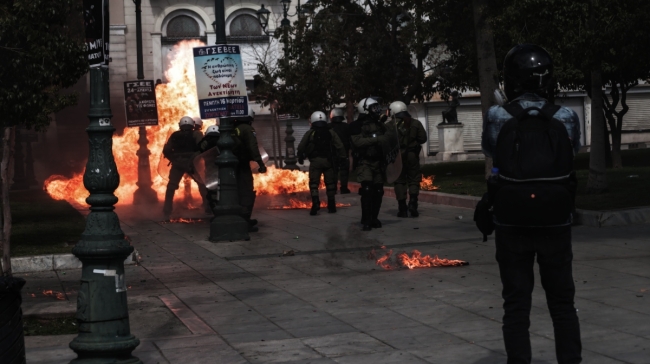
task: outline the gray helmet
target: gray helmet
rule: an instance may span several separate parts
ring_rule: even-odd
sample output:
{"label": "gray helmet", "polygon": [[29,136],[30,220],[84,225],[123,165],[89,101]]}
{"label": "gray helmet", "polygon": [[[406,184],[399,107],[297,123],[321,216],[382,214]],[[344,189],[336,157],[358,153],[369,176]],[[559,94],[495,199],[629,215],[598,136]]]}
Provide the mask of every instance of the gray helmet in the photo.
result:
{"label": "gray helmet", "polygon": [[312,113],[309,120],[311,125],[316,124],[320,125],[324,123],[325,124],[327,123],[327,119],[325,113],[320,111],[315,111],[317,112]]}
{"label": "gray helmet", "polygon": [[195,126],[201,127],[203,126],[203,122],[201,118],[199,117],[193,117],[194,125]]}
{"label": "gray helmet", "polygon": [[330,111],[330,120],[334,120],[333,119],[338,117],[342,118],[344,117],[344,113],[343,109],[339,108],[335,108]]}
{"label": "gray helmet", "polygon": [[212,125],[208,127],[206,131],[206,135],[215,134],[220,134],[219,130],[219,126],[217,125]]}
{"label": "gray helmet", "polygon": [[391,103],[389,107],[390,112],[390,116],[398,118],[411,117],[410,113],[407,110],[407,106],[404,102],[398,101],[394,101],[396,102]]}
{"label": "gray helmet", "polygon": [[363,99],[359,102],[357,107],[359,114],[367,114],[371,113],[378,114],[380,113],[380,105],[378,101],[374,98],[373,97],[369,97],[364,99]]}

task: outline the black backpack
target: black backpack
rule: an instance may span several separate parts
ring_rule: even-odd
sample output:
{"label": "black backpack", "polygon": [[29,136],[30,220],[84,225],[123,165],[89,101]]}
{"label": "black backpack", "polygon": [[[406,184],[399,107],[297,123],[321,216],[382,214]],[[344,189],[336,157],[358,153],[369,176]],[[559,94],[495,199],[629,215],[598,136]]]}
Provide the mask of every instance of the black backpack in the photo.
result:
{"label": "black backpack", "polygon": [[164,156],[169,159],[184,154],[192,153],[198,150],[198,147],[194,138],[193,131],[189,130],[182,130],[173,133],[170,138],[168,142],[168,155]]}
{"label": "black backpack", "polygon": [[317,157],[326,158],[331,158],[332,150],[332,136],[329,127],[315,127],[311,136],[311,141],[313,148],[311,152],[308,156],[311,158]]}
{"label": "black backpack", "polygon": [[[555,113],[559,110],[559,106],[548,104],[541,108],[533,107],[525,109],[515,102],[503,107],[513,117],[504,124],[499,133],[494,158],[494,166],[499,169],[498,178],[488,181],[488,191],[493,207],[496,224],[502,226],[535,227],[567,226],[571,224],[571,215],[574,209],[576,182],[575,174],[573,170],[573,147],[566,128],[562,122],[554,118]],[[538,111],[537,115],[528,114],[533,110]]]}

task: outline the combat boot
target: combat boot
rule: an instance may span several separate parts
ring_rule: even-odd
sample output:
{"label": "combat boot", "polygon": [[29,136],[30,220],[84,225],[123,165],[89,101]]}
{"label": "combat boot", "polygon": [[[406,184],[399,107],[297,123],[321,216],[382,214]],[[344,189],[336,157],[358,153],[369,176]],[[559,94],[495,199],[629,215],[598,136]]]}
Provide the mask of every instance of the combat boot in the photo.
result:
{"label": "combat boot", "polygon": [[406,199],[401,199],[403,200],[398,200],[398,212],[397,217],[405,218],[408,217],[408,207],[406,201]]}
{"label": "combat boot", "polygon": [[373,196],[371,192],[371,189],[367,188],[363,188],[359,191],[361,195],[361,203],[362,213],[361,222],[363,226],[362,231],[370,231],[372,228],[371,224],[374,216],[373,211]]}
{"label": "combat boot", "polygon": [[373,207],[372,214],[372,221],[371,226],[374,228],[381,228],[382,224],[380,220],[378,220],[378,217],[382,203],[383,195],[383,186],[381,190],[382,191],[376,191],[375,196],[374,194],[372,209]]}
{"label": "combat boot", "polygon": [[347,185],[345,186],[341,186],[340,191],[341,194],[349,194],[352,192],[348,189]]}
{"label": "combat boot", "polygon": [[317,215],[317,213],[320,209],[320,203],[319,196],[312,196],[312,204],[310,212],[310,215],[313,216]]}
{"label": "combat boot", "polygon": [[414,194],[410,194],[410,200],[408,205],[408,209],[411,216],[412,217],[417,217],[419,216],[419,212],[417,211],[418,207],[418,195]]}
{"label": "combat boot", "polygon": [[335,213],[337,212],[336,207],[335,199],[333,198],[328,198],[328,203],[327,205],[328,213]]}

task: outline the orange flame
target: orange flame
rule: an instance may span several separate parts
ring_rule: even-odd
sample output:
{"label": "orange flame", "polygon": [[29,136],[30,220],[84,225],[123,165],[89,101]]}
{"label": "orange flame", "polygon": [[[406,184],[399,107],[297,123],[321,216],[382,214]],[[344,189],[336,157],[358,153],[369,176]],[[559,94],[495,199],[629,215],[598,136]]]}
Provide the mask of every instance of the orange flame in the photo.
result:
{"label": "orange flame", "polygon": [[422,177],[422,181],[420,183],[420,189],[423,190],[427,191],[438,190],[439,188],[440,187],[433,185],[435,177],[436,176],[432,175],[427,177],[425,176]]}
{"label": "orange flame", "polygon": [[53,297],[57,299],[58,300],[65,300],[65,294],[62,292],[55,291],[51,290],[43,290],[43,295]]}
{"label": "orange flame", "polygon": [[[158,165],[161,160],[162,149],[170,133],[177,130],[177,124],[182,116],[198,116],[199,114],[192,52],[192,48],[204,44],[197,40],[179,42],[169,55],[170,67],[165,73],[168,83],[157,85],[156,91],[159,125],[146,128],[147,132],[148,148],[151,153],[149,162],[153,185],[159,200],[163,200],[166,187],[166,177],[158,174]],[[120,176],[120,184],[115,193],[119,200],[117,204],[132,204],[133,194],[137,188],[138,174],[138,158],[135,152],[139,149],[138,138],[138,128],[125,128],[122,134],[113,136],[113,152]],[[255,189],[259,195],[274,195],[308,191],[308,174],[304,172],[279,169],[270,166],[266,174],[255,174]],[[79,173],[70,178],[58,175],[50,176],[44,183],[44,188],[54,199],[74,201],[84,206],[89,193],[83,185],[83,174]],[[185,206],[192,207],[192,201],[202,201],[195,181],[188,181],[191,187],[176,194],[175,199],[183,201]],[[203,128],[207,129],[210,123],[204,123]],[[321,183],[321,189],[325,186]]]}
{"label": "orange flame", "polygon": [[190,219],[182,218],[179,218],[175,219],[171,219],[163,223],[180,223],[189,224],[206,222],[208,220],[197,218],[199,219],[188,218]]}
{"label": "orange flame", "polygon": [[[436,255],[433,258],[429,255],[422,256],[421,252],[417,250],[413,250],[410,256],[404,252],[400,253],[395,256],[396,264],[392,264],[393,251],[392,249],[385,253],[382,257],[377,258],[377,252],[373,249],[368,255],[368,259],[372,260],[376,260],[376,264],[386,270],[390,270],[402,267],[410,269],[432,267],[447,267],[468,265],[469,263],[465,261],[440,258]],[[386,246],[381,246],[380,249],[385,250]]]}
{"label": "orange flame", "polygon": [[[293,198],[289,198],[289,205],[277,206],[270,206],[266,209],[273,210],[278,210],[299,209],[311,209],[311,202],[300,201],[300,200]],[[349,207],[352,205],[348,203],[336,203],[336,207],[340,208],[343,207]],[[327,208],[327,201],[320,201],[320,208]]]}

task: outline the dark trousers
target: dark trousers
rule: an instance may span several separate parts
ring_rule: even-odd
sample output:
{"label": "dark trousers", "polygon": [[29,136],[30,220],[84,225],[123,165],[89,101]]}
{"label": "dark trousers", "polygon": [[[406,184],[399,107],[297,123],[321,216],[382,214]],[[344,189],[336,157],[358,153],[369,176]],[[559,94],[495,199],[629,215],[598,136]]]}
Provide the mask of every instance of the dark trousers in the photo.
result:
{"label": "dark trousers", "polygon": [[239,202],[243,209],[243,215],[245,219],[249,219],[252,214],[253,207],[255,202],[256,196],[254,189],[254,178],[249,163],[240,162],[236,170],[237,183]]}
{"label": "dark trousers", "polygon": [[504,230],[496,228],[496,258],[498,262],[503,286],[502,295],[504,299],[503,335],[509,364],[530,364],[532,355],[529,334],[531,302],[531,297],[534,286],[534,260],[536,254],[542,286],[545,290],[548,308],[553,322],[557,359],[559,364],[572,364],[581,362],[581,344],[579,323],[574,304],[575,289],[572,273],[572,264],[571,229],[567,228],[552,235],[540,231],[535,234]]}

